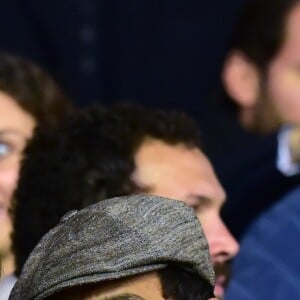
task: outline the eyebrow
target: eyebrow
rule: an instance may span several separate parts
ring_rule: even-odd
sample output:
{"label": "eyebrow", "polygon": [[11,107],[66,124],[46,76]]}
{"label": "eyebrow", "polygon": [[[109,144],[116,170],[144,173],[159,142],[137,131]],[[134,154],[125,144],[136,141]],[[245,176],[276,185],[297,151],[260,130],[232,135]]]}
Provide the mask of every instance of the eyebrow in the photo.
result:
{"label": "eyebrow", "polygon": [[[187,198],[196,202],[191,206],[205,205],[210,204],[214,202],[214,200],[208,197],[200,195],[194,194],[190,194]],[[219,202],[220,206],[223,206],[225,202],[225,199],[221,200],[216,202]]]}
{"label": "eyebrow", "polygon": [[7,135],[16,135],[26,140],[28,140],[31,138],[29,137],[25,134],[25,133],[18,130],[12,129],[7,129],[3,130],[0,130],[0,137],[3,137]]}
{"label": "eyebrow", "polygon": [[212,202],[212,199],[209,198],[201,195],[191,194],[190,194],[187,199],[191,200],[194,203],[190,206],[192,207],[201,205],[205,204],[204,205]]}

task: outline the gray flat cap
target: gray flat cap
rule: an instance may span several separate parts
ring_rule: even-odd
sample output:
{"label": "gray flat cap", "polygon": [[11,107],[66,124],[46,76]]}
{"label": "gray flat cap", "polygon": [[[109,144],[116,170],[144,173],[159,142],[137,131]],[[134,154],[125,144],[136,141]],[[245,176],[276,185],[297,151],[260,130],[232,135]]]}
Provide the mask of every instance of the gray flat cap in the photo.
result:
{"label": "gray flat cap", "polygon": [[11,293],[10,300],[37,300],[42,299],[69,287],[91,283],[97,283],[161,269],[166,267],[168,263],[179,263],[214,285],[214,272],[209,256],[208,245],[200,224],[192,209],[182,202],[165,198],[153,196],[131,196],[109,199],[105,200],[79,211],[73,211],[64,216],[59,224],[46,234],[35,248],[28,259],[18,280]]}

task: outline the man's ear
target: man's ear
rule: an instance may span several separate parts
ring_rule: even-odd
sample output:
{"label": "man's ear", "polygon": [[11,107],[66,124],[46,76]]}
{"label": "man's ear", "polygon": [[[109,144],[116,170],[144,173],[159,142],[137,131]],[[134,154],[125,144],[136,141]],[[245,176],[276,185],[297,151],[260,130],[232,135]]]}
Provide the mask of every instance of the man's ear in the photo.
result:
{"label": "man's ear", "polygon": [[242,109],[248,109],[254,107],[258,99],[259,94],[260,82],[260,77],[259,72],[255,65],[240,51],[235,50],[230,52],[225,61],[224,66],[222,72],[222,80],[224,88],[229,97]]}

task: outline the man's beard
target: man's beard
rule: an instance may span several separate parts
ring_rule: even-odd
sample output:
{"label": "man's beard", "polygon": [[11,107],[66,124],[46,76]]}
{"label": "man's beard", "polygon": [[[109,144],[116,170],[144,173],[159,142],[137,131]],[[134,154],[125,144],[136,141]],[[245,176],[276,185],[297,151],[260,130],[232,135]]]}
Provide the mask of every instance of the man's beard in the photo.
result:
{"label": "man's beard", "polygon": [[252,119],[251,123],[246,126],[249,130],[261,134],[267,134],[273,132],[279,128],[282,124],[282,120],[279,113],[276,108],[268,92],[267,75],[268,74],[264,74],[262,79],[260,83],[260,89],[257,101],[252,110]]}

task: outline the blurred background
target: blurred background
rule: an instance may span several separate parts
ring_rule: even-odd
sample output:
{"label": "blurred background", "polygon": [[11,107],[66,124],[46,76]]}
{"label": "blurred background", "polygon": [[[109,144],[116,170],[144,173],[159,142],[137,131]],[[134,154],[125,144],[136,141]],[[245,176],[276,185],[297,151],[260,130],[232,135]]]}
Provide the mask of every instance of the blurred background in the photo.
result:
{"label": "blurred background", "polygon": [[184,110],[196,118],[202,130],[207,152],[213,157],[219,148],[221,135],[216,140],[215,135],[219,130],[219,124],[231,126],[218,104],[214,102],[213,94],[218,83],[218,78],[227,40],[240,9],[245,0],[218,1],[190,0],[184,1],[172,0],[132,1],[120,0],[42,0],[1,0],[0,5],[0,49],[32,59],[48,70],[65,89],[76,104],[82,107],[95,101],[104,103],[122,100],[136,101],[147,105]]}

